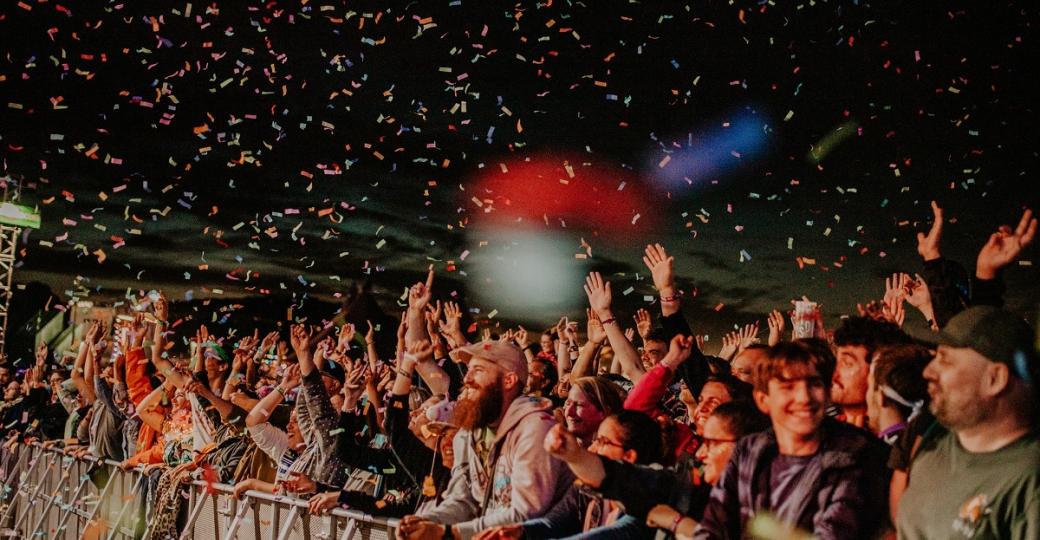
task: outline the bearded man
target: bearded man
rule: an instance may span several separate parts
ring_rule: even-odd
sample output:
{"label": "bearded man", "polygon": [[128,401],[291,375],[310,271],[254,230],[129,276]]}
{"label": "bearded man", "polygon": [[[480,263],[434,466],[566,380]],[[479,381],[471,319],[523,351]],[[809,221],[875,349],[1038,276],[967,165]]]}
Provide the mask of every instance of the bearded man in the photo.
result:
{"label": "bearded man", "polygon": [[510,342],[504,340],[476,343],[452,352],[458,360],[468,365],[465,383],[454,410],[453,423],[460,428],[453,442],[455,460],[447,492],[442,502],[432,509],[403,518],[397,532],[397,538],[411,540],[468,539],[478,532],[494,526],[515,523],[542,516],[562,497],[573,480],[573,476],[562,462],[554,459],[544,449],[543,441],[555,422],[551,402],[547,399],[522,395],[528,377],[526,360],[521,350]]}

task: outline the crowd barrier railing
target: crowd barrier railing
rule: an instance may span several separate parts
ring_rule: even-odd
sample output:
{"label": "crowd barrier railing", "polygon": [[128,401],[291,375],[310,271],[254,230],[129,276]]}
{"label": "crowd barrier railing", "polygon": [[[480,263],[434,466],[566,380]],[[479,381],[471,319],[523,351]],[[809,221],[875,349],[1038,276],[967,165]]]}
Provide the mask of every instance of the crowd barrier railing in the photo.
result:
{"label": "crowd barrier railing", "polygon": [[[0,499],[0,536],[23,538],[82,538],[92,540],[136,539],[146,535],[151,524],[143,521],[148,479],[142,467],[123,471],[115,461],[72,457],[57,449],[34,443],[4,446],[0,459],[0,481],[4,487]],[[195,480],[190,487],[186,522],[180,534],[181,539],[195,538],[237,540],[392,540],[398,520],[375,517],[352,510],[336,509],[321,516],[309,516],[307,500],[247,490],[241,499],[233,498],[233,486]]]}

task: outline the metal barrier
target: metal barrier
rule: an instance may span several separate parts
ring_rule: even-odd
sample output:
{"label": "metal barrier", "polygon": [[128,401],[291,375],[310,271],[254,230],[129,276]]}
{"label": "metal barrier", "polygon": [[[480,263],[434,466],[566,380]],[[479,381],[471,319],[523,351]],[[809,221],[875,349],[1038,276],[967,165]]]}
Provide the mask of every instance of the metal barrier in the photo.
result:
{"label": "metal barrier", "polygon": [[[141,520],[148,479],[142,468],[123,471],[113,460],[75,459],[56,449],[20,444],[13,450],[5,447],[0,458],[0,481],[4,485],[0,498],[0,536],[23,538],[92,538],[109,540],[140,538],[148,528]],[[398,520],[375,517],[351,510],[335,509],[322,516],[309,516],[307,501],[298,498],[248,491],[240,501],[232,496],[233,486],[194,481],[188,501],[188,519],[179,538],[218,538],[228,540],[392,540]]]}

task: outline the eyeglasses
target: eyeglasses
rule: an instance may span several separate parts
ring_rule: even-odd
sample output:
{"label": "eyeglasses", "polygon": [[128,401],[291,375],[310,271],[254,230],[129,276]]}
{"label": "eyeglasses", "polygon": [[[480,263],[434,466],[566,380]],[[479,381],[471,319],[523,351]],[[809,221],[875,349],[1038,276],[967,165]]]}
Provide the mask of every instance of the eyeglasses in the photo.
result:
{"label": "eyeglasses", "polygon": [[710,450],[719,446],[725,443],[734,443],[738,441],[735,439],[727,439],[707,438],[702,438],[702,443],[705,448],[710,451]]}
{"label": "eyeglasses", "polygon": [[624,445],[614,442],[607,438],[602,436],[598,436],[591,441],[591,445],[602,446],[612,446],[624,449]]}

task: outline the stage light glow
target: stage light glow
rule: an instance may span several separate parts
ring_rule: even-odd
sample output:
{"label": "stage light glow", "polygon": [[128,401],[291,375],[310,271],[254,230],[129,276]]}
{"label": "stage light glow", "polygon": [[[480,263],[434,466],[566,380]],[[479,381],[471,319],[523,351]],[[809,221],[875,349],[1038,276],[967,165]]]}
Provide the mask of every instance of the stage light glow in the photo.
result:
{"label": "stage light glow", "polygon": [[666,188],[678,185],[690,185],[724,176],[748,164],[765,153],[771,130],[769,120],[766,116],[749,108],[712,123],[712,127],[690,132],[681,148],[668,147],[665,154],[659,150],[653,151],[645,168]]}
{"label": "stage light glow", "polygon": [[508,317],[525,320],[544,320],[557,317],[580,303],[583,265],[575,256],[579,242],[566,235],[548,234],[539,231],[484,227],[469,231],[469,249],[472,254],[466,260],[470,283],[469,292],[486,313],[495,310]]}

